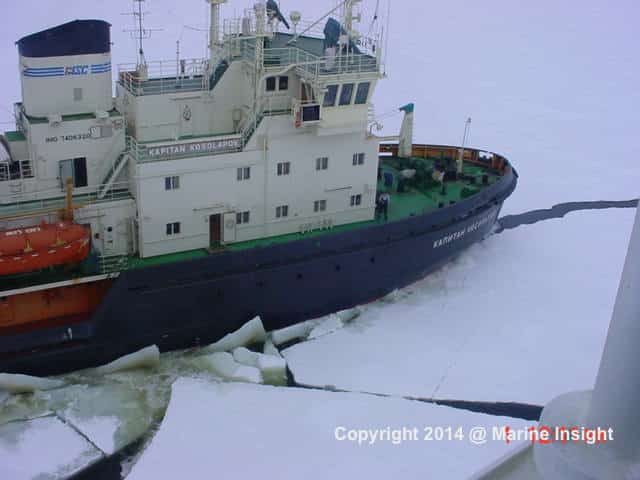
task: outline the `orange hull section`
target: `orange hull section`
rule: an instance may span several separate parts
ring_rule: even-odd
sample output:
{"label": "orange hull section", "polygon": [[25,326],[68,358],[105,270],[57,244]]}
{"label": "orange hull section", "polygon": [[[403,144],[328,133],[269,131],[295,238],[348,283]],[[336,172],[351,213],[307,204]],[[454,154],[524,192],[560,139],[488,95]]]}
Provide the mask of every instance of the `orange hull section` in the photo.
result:
{"label": "orange hull section", "polygon": [[101,280],[91,283],[79,284],[32,292],[13,295],[8,297],[0,298],[0,334],[8,334],[28,331],[70,323],[69,319],[75,318],[79,321],[85,320],[98,306],[113,283],[113,280]]}
{"label": "orange hull section", "polygon": [[90,232],[87,228],[77,224],[65,222],[44,225],[11,230],[0,231],[0,275],[7,275],[31,272],[54,266],[80,263],[90,254]]}

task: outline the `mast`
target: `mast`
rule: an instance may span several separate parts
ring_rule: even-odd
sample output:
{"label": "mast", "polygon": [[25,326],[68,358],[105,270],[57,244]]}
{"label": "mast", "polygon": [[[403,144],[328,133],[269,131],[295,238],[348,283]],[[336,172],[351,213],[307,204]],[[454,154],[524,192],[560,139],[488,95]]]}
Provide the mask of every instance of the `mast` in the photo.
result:
{"label": "mast", "polygon": [[345,0],[344,5],[344,14],[343,23],[347,38],[343,39],[341,37],[341,43],[347,47],[347,54],[350,54],[350,46],[352,43],[352,39],[358,39],[359,33],[354,28],[354,22],[361,22],[361,15],[354,15],[354,7],[363,0]]}
{"label": "mast", "polygon": [[159,30],[157,29],[148,29],[144,27],[144,16],[148,13],[143,11],[143,2],[147,0],[133,0],[133,10],[129,15],[134,16],[135,28],[123,31],[130,33],[137,43],[138,50],[137,55],[137,71],[141,80],[146,80],[148,71],[146,59],[144,53],[144,40],[150,38],[152,32]]}
{"label": "mast", "polygon": [[457,162],[457,173],[461,175],[463,171],[464,157],[464,152],[470,128],[471,122],[470,116],[465,123],[465,127],[463,136],[462,143]]}
{"label": "mast", "polygon": [[210,6],[210,16],[209,39],[209,48],[210,56],[209,60],[210,68],[214,69],[218,59],[218,51],[220,39],[220,13],[221,5],[228,2],[226,0],[205,0]]}

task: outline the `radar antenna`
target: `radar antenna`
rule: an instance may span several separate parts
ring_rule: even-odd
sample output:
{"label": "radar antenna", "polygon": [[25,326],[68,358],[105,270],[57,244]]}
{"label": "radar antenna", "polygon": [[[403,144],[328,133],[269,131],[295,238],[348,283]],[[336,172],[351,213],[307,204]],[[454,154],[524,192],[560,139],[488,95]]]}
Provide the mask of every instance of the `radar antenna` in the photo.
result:
{"label": "radar antenna", "polygon": [[136,28],[124,30],[124,32],[130,33],[132,38],[136,40],[138,44],[138,62],[137,60],[138,70],[146,68],[146,60],[144,54],[144,50],[143,41],[150,38],[152,33],[156,31],[160,31],[162,29],[149,29],[144,27],[144,17],[150,12],[143,11],[143,3],[147,0],[133,0],[132,12],[123,14],[124,15],[131,15],[134,19]]}

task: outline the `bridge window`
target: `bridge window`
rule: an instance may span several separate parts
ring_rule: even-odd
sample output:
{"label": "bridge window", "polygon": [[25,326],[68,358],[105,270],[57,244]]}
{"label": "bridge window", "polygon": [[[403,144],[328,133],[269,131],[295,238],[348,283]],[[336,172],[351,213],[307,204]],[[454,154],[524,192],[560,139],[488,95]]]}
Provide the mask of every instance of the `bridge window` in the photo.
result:
{"label": "bridge window", "polygon": [[335,106],[338,90],[338,85],[329,85],[325,94],[323,104],[324,107],[331,107]]}
{"label": "bridge window", "polygon": [[359,83],[358,85],[354,104],[366,104],[369,95],[370,87],[370,82]]}
{"label": "bridge window", "polygon": [[352,100],[354,87],[354,83],[343,84],[341,91],[339,104],[342,106],[346,105],[350,105]]}

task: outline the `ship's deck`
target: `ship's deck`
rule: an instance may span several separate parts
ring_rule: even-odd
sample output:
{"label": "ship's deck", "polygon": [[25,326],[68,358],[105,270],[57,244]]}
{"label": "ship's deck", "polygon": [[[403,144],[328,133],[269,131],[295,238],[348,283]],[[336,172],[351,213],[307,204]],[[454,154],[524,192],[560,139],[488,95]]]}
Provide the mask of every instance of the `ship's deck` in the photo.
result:
{"label": "ship's deck", "polygon": [[[402,193],[397,192],[399,174],[399,169],[408,167],[411,159],[400,159],[392,157],[384,157],[380,164],[382,171],[381,178],[378,182],[378,192],[388,192],[391,197],[388,213],[388,222],[398,221],[409,217],[440,208],[463,199],[463,190],[467,189],[466,195],[474,188],[478,190],[494,183],[500,177],[499,173],[490,169],[465,162],[463,174],[468,178],[473,177],[477,179],[475,185],[471,185],[471,180],[459,180],[446,182],[446,192],[442,193],[440,184],[433,182],[428,182],[418,185],[411,186]],[[380,219],[337,226],[329,229],[325,229],[302,233],[295,233],[235,243],[226,246],[214,252],[225,251],[237,251],[290,242],[304,238],[321,237],[366,227],[384,221]],[[204,257],[212,253],[207,249],[198,249],[189,251],[143,259],[135,257],[130,259],[130,267],[136,268]],[[424,170],[430,170],[438,160],[434,158],[414,158],[413,161],[421,164]],[[384,175],[387,171],[393,175],[393,182],[391,186],[384,186]],[[488,184],[482,185],[482,175],[487,175]]]}
{"label": "ship's deck", "polygon": [[[448,206],[476,193],[493,184],[500,178],[501,173],[492,167],[490,162],[475,162],[465,161],[462,179],[446,181],[446,191],[442,190],[441,184],[432,180],[430,174],[436,164],[443,162],[443,153],[452,161],[451,153],[458,150],[452,147],[445,147],[439,155],[401,159],[392,155],[380,157],[380,177],[377,187],[377,192],[389,192],[391,199],[389,206],[387,222],[393,222]],[[386,221],[373,219],[369,221],[343,225],[301,233],[295,233],[230,244],[214,250],[205,248],[142,259],[136,256],[121,257],[118,269],[139,268],[200,258],[226,251],[239,251],[296,241],[305,238],[318,238],[363,228]],[[20,288],[57,281],[69,280],[76,277],[95,273],[90,264],[71,276],[61,271],[27,275],[21,278],[5,279],[0,289]],[[398,192],[399,171],[408,168],[417,170],[417,177],[407,184],[404,192]],[[21,208],[29,210],[45,207],[62,207],[62,199],[53,199],[50,204],[43,205],[40,201],[28,205],[22,204]],[[385,173],[390,173],[394,179],[390,185],[385,185]],[[74,196],[74,202],[81,200]]]}

